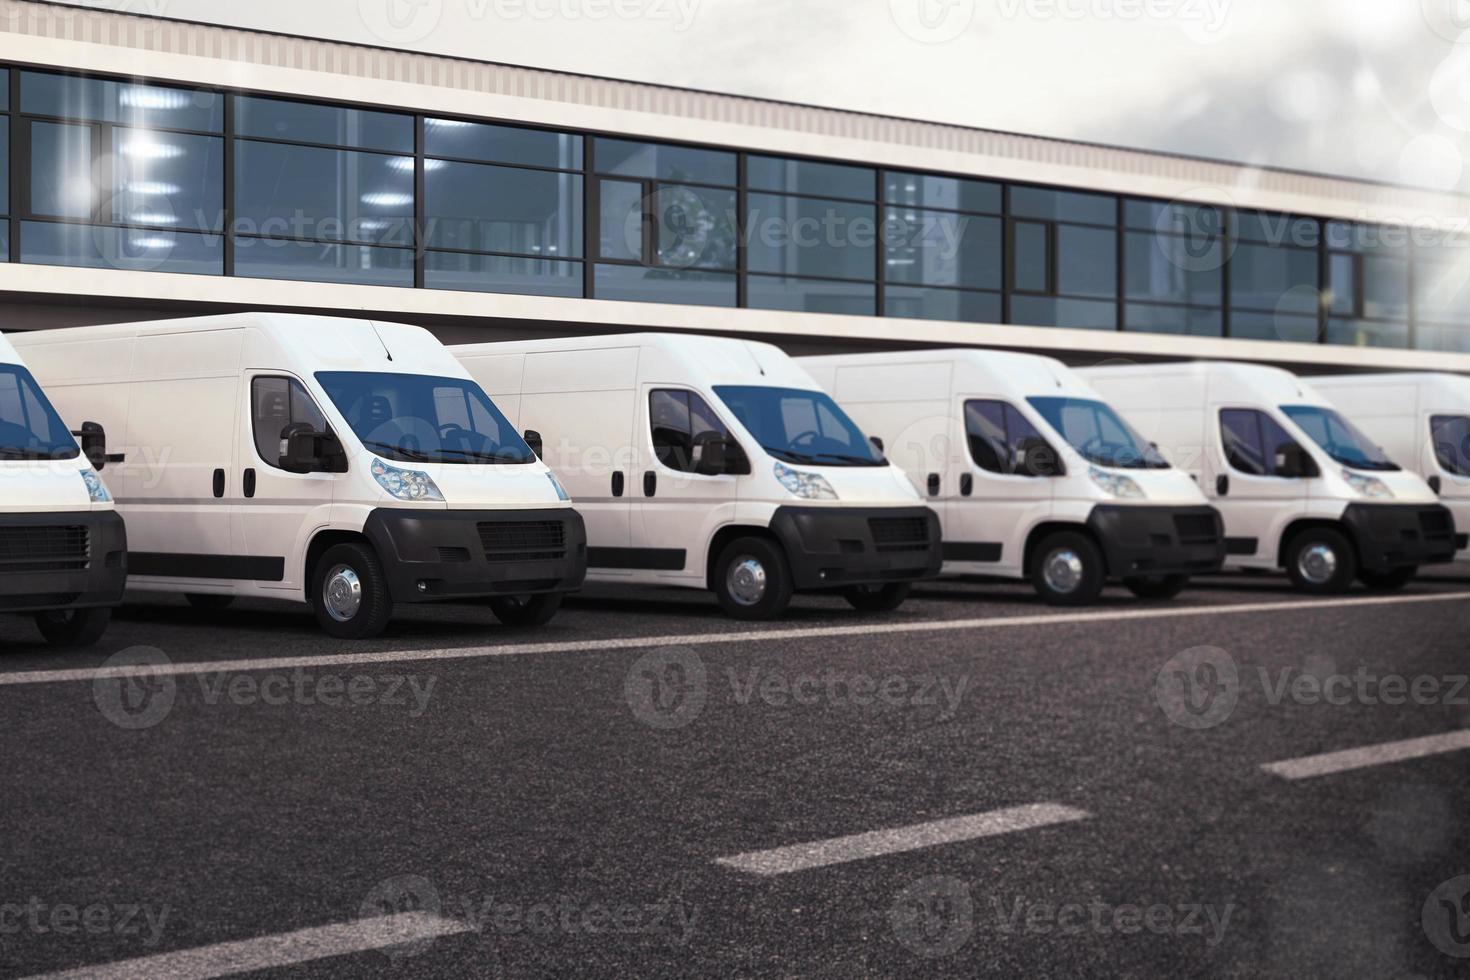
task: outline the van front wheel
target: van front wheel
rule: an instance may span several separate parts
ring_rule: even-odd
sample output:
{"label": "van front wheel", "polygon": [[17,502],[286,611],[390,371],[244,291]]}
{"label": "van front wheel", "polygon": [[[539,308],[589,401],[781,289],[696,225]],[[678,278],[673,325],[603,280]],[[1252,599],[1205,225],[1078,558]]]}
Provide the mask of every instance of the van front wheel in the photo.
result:
{"label": "van front wheel", "polygon": [[869,613],[890,612],[899,608],[909,596],[912,588],[912,583],[895,583],[886,585],[854,586],[844,590],[843,595],[847,602],[856,610]]}
{"label": "van front wheel", "polygon": [[1350,542],[1343,534],[1331,528],[1308,528],[1295,536],[1289,548],[1286,561],[1288,574],[1296,589],[1304,593],[1317,595],[1340,594],[1348,591],[1357,574],[1356,555]]}
{"label": "van front wheel", "polygon": [[1091,604],[1100,597],[1106,582],[1104,557],[1099,547],[1088,535],[1074,531],[1059,531],[1045,537],[1034,552],[1031,575],[1033,587],[1047,604],[1062,606],[1082,606]]}
{"label": "van front wheel", "polygon": [[721,606],[729,616],[744,620],[769,620],[780,616],[788,607],[793,594],[792,577],[784,554],[778,545],[766,539],[755,537],[744,537],[731,542],[722,552],[715,566],[712,585]]}
{"label": "van front wheel", "polygon": [[369,545],[344,542],[327,549],[317,561],[312,574],[312,607],[321,628],[330,636],[341,639],[365,639],[379,635],[387,625],[392,613],[392,601],[379,558]]}
{"label": "van front wheel", "polygon": [[1132,577],[1124,579],[1124,585],[1138,598],[1152,600],[1166,600],[1175,598],[1183,592],[1189,583],[1189,576],[1180,574],[1155,577]]}
{"label": "van front wheel", "polygon": [[492,598],[489,605],[499,621],[507,627],[532,627],[544,625],[554,617],[562,604],[563,595],[559,593],[520,597],[512,596]]}
{"label": "van front wheel", "polygon": [[44,611],[34,615],[37,627],[48,644],[58,647],[83,647],[92,645],[100,639],[109,624],[112,612],[110,607]]}

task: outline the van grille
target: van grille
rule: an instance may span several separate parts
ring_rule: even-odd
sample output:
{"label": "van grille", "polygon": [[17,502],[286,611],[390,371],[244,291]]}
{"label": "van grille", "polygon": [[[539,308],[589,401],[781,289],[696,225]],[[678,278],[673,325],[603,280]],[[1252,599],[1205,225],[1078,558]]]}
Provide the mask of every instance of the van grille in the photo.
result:
{"label": "van grille", "polygon": [[561,521],[536,521],[532,522],[487,522],[478,524],[477,528],[487,561],[499,563],[520,561],[559,560],[566,556],[566,527]]}
{"label": "van grille", "polygon": [[1453,518],[1448,511],[1435,509],[1419,511],[1419,524],[1426,537],[1448,539],[1455,533]]}
{"label": "van grille", "polygon": [[1212,543],[1217,540],[1219,534],[1215,518],[1207,514],[1179,514],[1174,517],[1176,531],[1182,544],[1197,543]]}
{"label": "van grille", "polygon": [[929,535],[929,521],[924,517],[886,518],[870,518],[868,522],[871,535],[879,552],[898,552],[927,550],[930,544]]}
{"label": "van grille", "polygon": [[84,570],[89,564],[89,529],[85,526],[21,526],[0,528],[0,572],[13,573]]}

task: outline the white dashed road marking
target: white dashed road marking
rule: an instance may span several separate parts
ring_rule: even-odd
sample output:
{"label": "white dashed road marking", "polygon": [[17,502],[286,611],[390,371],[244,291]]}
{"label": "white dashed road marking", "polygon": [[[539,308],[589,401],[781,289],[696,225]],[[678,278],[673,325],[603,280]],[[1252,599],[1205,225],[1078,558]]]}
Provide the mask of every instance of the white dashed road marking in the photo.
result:
{"label": "white dashed road marking", "polygon": [[1261,767],[1267,772],[1289,780],[1300,780],[1380,765],[1405,761],[1455,751],[1470,749],[1470,729],[1432,736],[1389,743],[1271,763]]}

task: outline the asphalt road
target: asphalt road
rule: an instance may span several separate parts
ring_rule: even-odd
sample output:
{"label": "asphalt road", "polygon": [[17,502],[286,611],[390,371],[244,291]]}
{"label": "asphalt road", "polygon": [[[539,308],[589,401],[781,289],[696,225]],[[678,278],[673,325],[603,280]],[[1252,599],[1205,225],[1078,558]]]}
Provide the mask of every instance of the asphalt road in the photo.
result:
{"label": "asphalt road", "polygon": [[[1276,577],[1219,577],[1172,603],[1141,603],[1119,590],[1081,615],[1044,608],[1021,586],[969,581],[927,586],[896,614],[859,618],[838,600],[800,598],[788,619],[766,627],[728,622],[703,594],[601,589],[572,600],[548,629],[507,631],[480,606],[404,608],[387,635],[364,645],[322,639],[307,612],[252,602],[214,615],[163,602],[126,608],[97,649],[64,655],[43,648],[24,620],[4,621],[0,661],[6,751],[0,753],[0,977],[96,968],[101,976],[443,977],[682,976],[1078,976],[1463,977],[1470,963],[1470,750],[1414,741],[1470,730],[1465,637],[1470,625],[1470,573],[1437,573],[1396,596],[1305,602]],[[1063,813],[1036,826],[938,841],[922,825],[996,813]],[[1370,754],[1340,771],[1293,780],[1261,767],[1326,753],[1407,742],[1419,748]],[[820,864],[821,847],[763,852],[861,835]],[[755,854],[777,873],[759,874],[721,860]]]}

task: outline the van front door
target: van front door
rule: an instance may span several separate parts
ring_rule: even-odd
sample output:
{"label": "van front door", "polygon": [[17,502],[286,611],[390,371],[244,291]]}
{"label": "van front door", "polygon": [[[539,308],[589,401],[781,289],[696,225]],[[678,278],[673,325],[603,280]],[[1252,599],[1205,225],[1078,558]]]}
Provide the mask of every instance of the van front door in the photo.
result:
{"label": "van front door", "polygon": [[319,406],[298,379],[280,373],[251,372],[245,385],[248,408],[242,415],[245,429],[240,436],[240,472],[234,475],[242,495],[238,511],[241,535],[250,554],[261,562],[271,562],[280,568],[279,580],[260,581],[260,587],[300,594],[305,587],[305,550],[314,532],[329,525],[336,475],[324,472],[294,473],[281,468],[288,429],[309,426],[312,432],[330,431]]}
{"label": "van front door", "polygon": [[1049,461],[1056,463],[1055,451],[1048,457],[1048,442],[1014,404],[988,396],[961,396],[957,411],[964,429],[958,446],[961,456],[958,479],[945,488],[945,560],[978,564],[974,571],[993,571],[1020,575],[1023,564],[1026,531],[1051,515],[1054,481],[1046,475]]}
{"label": "van front door", "polygon": [[1223,517],[1229,557],[1243,564],[1276,565],[1279,535],[1290,517],[1304,508],[1308,491],[1306,479],[1279,475],[1277,468],[1285,448],[1298,444],[1265,410],[1219,404],[1212,406],[1209,423],[1217,428],[1212,452],[1208,454],[1205,490]]}

